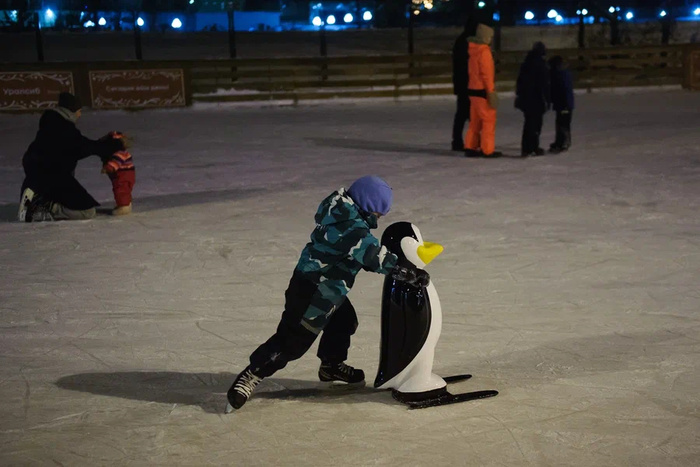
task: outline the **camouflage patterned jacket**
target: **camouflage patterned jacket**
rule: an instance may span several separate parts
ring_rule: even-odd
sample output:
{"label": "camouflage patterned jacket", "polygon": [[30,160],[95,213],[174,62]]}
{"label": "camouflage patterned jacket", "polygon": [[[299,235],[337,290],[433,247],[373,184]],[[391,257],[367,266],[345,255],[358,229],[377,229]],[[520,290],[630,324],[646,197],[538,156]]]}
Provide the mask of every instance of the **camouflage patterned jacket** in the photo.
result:
{"label": "camouflage patterned jacket", "polygon": [[320,332],[333,311],[342,303],[350,288],[354,285],[355,277],[361,269],[388,275],[397,263],[398,257],[389,251],[369,231],[377,226],[377,218],[374,214],[362,212],[342,187],[322,201],[315,216],[316,226],[311,235],[311,239],[302,252],[296,269],[312,282],[318,284],[318,289],[305,313],[302,323],[309,330],[316,333]]}

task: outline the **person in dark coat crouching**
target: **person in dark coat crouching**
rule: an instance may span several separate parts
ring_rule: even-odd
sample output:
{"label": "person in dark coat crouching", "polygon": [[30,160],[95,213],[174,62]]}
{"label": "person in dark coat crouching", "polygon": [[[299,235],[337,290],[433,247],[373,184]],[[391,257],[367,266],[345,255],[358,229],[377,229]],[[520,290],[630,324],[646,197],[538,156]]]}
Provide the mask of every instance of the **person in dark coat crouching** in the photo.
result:
{"label": "person in dark coat crouching", "polygon": [[100,205],[75,178],[74,174],[78,161],[92,155],[106,158],[123,147],[121,140],[112,138],[102,141],[96,141],[83,136],[76,126],[76,122],[81,115],[81,103],[77,97],[64,91],[59,96],[57,107],[45,111],[41,117],[37,134],[24,155],[22,162],[25,173],[18,215],[20,222],[69,219],[90,219],[96,215],[95,207]]}
{"label": "person in dark coat crouching", "polygon": [[548,110],[550,103],[550,76],[545,56],[546,52],[545,45],[541,42],[536,42],[521,66],[517,80],[515,106],[523,112],[525,118],[523,129],[521,147],[521,155],[525,157],[533,155],[543,155],[544,151],[539,145],[544,113]]}
{"label": "person in dark coat crouching", "polygon": [[553,108],[556,112],[556,118],[555,125],[556,133],[555,142],[550,145],[550,153],[556,154],[568,150],[571,144],[571,123],[574,106],[574,95],[571,74],[564,64],[562,56],[554,56],[549,60],[551,77],[551,95]]}

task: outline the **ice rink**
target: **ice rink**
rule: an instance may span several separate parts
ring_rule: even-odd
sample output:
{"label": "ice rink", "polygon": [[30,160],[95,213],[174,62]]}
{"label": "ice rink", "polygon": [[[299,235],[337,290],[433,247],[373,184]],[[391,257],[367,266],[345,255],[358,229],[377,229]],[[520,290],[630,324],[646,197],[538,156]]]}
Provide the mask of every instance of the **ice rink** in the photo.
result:
{"label": "ice rink", "polygon": [[[15,221],[22,172],[21,156],[36,132],[38,115],[0,115],[0,465],[488,466],[700,466],[700,94],[674,90],[577,94],[572,149],[566,154],[533,158],[467,159],[449,150],[454,98],[405,101],[330,103],[292,107],[204,107],[136,112],[86,112],[77,126],[90,138],[118,129],[132,136],[137,175],[133,215],[116,219],[104,214],[91,221],[21,224]],[[327,194],[365,174],[381,174],[394,188],[394,209],[380,221],[377,237],[390,222],[409,220],[420,228],[426,241],[440,242],[446,250],[427,267],[441,298],[444,322],[434,364],[436,374],[473,373],[473,379],[449,387],[454,392],[497,388],[496,398],[422,410],[408,410],[385,392],[371,389],[379,360],[381,276],[362,272],[350,294],[361,321],[347,363],[365,369],[369,387],[354,391],[331,390],[318,384],[315,348],[263,383],[243,410],[224,416],[225,392],[255,347],[274,333],[289,277],[312,228],[316,206]],[[510,156],[518,155],[522,117],[506,96],[499,112],[496,145]],[[111,187],[96,157],[81,163],[76,176],[106,209],[113,206]],[[553,113],[545,116],[542,147],[553,141]]]}

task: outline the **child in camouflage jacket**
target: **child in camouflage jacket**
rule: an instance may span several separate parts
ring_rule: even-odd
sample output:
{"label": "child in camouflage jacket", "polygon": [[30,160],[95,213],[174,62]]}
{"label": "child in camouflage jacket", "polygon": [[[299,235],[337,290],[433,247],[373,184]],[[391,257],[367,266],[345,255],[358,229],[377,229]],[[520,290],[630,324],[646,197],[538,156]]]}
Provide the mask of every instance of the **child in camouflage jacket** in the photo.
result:
{"label": "child in camouflage jacket", "polygon": [[242,406],[262,379],[270,376],[307,352],[319,334],[323,331],[317,354],[321,361],[318,377],[322,381],[341,381],[353,384],[364,383],[364,371],[345,365],[351,337],[358,326],[356,313],[347,295],[361,269],[395,277],[418,286],[426,286],[430,278],[425,271],[397,264],[398,257],[386,249],[369,230],[377,227],[378,218],[388,213],[392,203],[392,190],[386,182],[377,176],[365,176],[354,182],[348,190],[341,188],[322,201],[315,216],[316,226],[311,235],[311,239],[302,252],[285,294],[285,308],[275,334],[250,355],[250,365],[239,374],[228,392],[229,412]]}

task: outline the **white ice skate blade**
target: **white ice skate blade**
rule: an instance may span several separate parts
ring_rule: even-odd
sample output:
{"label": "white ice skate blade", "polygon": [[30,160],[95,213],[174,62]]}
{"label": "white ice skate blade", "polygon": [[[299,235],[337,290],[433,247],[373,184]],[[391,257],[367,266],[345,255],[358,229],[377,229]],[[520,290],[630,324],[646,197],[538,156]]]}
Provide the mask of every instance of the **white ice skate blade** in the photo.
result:
{"label": "white ice skate blade", "polygon": [[225,409],[225,414],[229,414],[236,410],[234,408],[230,403],[227,403],[227,405]]}

